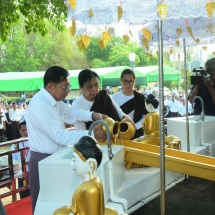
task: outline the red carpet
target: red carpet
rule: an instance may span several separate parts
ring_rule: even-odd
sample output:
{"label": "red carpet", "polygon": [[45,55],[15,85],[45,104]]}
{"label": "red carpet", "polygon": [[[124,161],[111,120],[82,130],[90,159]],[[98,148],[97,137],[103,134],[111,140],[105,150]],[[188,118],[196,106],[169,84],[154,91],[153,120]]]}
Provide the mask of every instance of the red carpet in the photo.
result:
{"label": "red carpet", "polygon": [[27,198],[24,198],[13,203],[11,203],[7,205],[4,206],[6,211],[7,215],[32,215],[31,202],[31,198],[29,197],[25,197]]}

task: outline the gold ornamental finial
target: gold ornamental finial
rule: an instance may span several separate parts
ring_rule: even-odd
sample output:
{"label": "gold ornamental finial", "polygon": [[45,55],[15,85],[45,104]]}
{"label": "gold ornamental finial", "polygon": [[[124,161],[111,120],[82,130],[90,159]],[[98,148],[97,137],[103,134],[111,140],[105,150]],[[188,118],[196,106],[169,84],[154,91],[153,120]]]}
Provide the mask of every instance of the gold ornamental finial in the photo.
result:
{"label": "gold ornamental finial", "polygon": [[90,18],[94,16],[94,14],[91,8],[88,10],[89,19]]}
{"label": "gold ornamental finial", "polygon": [[76,8],[76,0],[68,0],[68,1],[72,8],[73,9],[75,10]]}
{"label": "gold ornamental finial", "polygon": [[142,41],[146,49],[149,50],[148,40],[144,37],[143,36]]}
{"label": "gold ornamental finial", "polygon": [[180,42],[177,38],[176,43],[176,45],[179,46],[180,44]]}
{"label": "gold ornamental finial", "polygon": [[159,3],[157,6],[157,10],[163,21],[164,19],[165,21],[166,16],[168,12],[169,7],[168,4],[164,3],[163,0],[162,1],[162,3]]}
{"label": "gold ornamental finial", "polygon": [[206,3],[205,7],[208,14],[209,18],[212,18],[214,10],[215,10],[215,2],[211,1],[210,1]]}
{"label": "gold ornamental finial", "polygon": [[83,37],[81,38],[83,42],[86,49],[87,49],[92,39],[90,36],[86,35],[83,35],[85,36],[81,36]]}
{"label": "gold ornamental finial", "polygon": [[182,31],[181,27],[176,29],[176,33],[178,36],[179,38],[180,36],[181,35],[183,31]]}
{"label": "gold ornamental finial", "polygon": [[123,35],[123,39],[125,44],[127,44],[129,42],[130,38],[128,35]]}
{"label": "gold ornamental finial", "polygon": [[215,26],[211,23],[207,26],[207,28],[211,34],[214,34],[215,30]]}
{"label": "gold ornamental finial", "polygon": [[119,22],[123,14],[122,3],[120,0],[120,6],[118,6],[118,22]]}
{"label": "gold ornamental finial", "polygon": [[71,35],[74,36],[76,32],[76,23],[73,17],[72,22],[72,24],[69,28]]}
{"label": "gold ornamental finial", "polygon": [[152,36],[151,31],[144,27],[142,30],[142,32],[147,40],[150,41],[151,39],[151,34]]}

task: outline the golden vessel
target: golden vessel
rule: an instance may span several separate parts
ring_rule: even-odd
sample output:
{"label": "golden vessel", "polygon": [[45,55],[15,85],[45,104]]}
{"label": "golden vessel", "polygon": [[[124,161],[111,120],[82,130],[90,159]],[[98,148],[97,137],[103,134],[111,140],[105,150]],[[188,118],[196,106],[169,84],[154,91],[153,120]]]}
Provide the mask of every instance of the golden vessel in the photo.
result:
{"label": "golden vessel", "polygon": [[129,122],[120,122],[119,125],[119,135],[121,139],[128,139],[128,140],[132,139],[135,133],[135,129],[133,125]]}
{"label": "golden vessel", "polygon": [[[105,118],[104,120],[107,124],[109,128],[110,132],[111,138],[115,138],[114,139],[118,138],[119,132],[119,124],[121,124],[117,121],[116,121],[109,117]],[[102,128],[105,132],[106,130],[106,129],[104,125],[102,125]]]}

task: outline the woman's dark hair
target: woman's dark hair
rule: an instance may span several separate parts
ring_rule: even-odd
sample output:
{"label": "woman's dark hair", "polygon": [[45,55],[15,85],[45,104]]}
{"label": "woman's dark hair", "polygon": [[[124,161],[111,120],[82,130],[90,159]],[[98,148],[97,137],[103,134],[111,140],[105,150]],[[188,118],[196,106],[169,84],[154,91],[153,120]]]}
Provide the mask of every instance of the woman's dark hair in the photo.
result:
{"label": "woman's dark hair", "polygon": [[205,63],[206,71],[209,71],[211,68],[215,63],[215,57],[214,57],[210,59]]}
{"label": "woman's dark hair", "polygon": [[124,69],[121,74],[121,81],[125,75],[132,75],[132,76],[135,81],[136,77],[136,76],[133,70],[129,69]]}
{"label": "woman's dark hair", "polygon": [[149,104],[149,103],[153,105],[154,108],[157,108],[159,104],[159,102],[155,97],[153,94],[149,94],[146,99],[146,103]]}
{"label": "woman's dark hair", "polygon": [[83,155],[83,156],[87,161],[90,158],[92,158],[96,160],[97,162],[97,166],[98,168],[100,164],[102,159],[102,152],[99,145],[98,146],[96,139],[91,136],[87,135],[89,136],[84,136],[79,139],[78,143],[74,144],[74,148]]}
{"label": "woman's dark hair", "polygon": [[65,69],[63,67],[57,66],[53,66],[49,68],[48,68],[46,72],[45,71],[44,80],[44,86],[48,86],[46,85],[51,82],[58,83],[62,82],[69,76],[69,72]]}
{"label": "woman's dark hair", "polygon": [[85,69],[81,71],[78,76],[79,87],[83,87],[85,83],[90,82],[93,77],[95,77],[99,79],[100,81],[100,79],[97,73],[89,69]]}

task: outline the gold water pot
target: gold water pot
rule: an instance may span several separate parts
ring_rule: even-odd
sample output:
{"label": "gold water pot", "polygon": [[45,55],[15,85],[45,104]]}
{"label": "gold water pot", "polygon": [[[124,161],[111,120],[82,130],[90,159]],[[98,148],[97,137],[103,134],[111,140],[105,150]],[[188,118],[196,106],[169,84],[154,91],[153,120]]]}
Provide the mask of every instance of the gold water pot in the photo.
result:
{"label": "gold water pot", "polygon": [[120,122],[119,125],[119,132],[120,138],[126,139],[130,139],[128,140],[132,139],[135,133],[135,129],[133,125],[129,122]]}
{"label": "gold water pot", "polygon": [[[113,118],[108,117],[103,120],[107,123],[107,124],[109,128],[111,137],[112,138],[116,139],[118,137],[119,131],[119,122],[112,119]],[[105,132],[106,130],[106,129],[104,125],[102,125],[102,128]]]}

